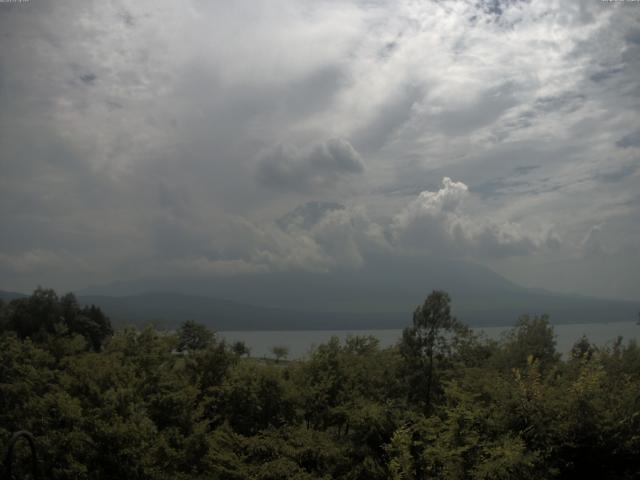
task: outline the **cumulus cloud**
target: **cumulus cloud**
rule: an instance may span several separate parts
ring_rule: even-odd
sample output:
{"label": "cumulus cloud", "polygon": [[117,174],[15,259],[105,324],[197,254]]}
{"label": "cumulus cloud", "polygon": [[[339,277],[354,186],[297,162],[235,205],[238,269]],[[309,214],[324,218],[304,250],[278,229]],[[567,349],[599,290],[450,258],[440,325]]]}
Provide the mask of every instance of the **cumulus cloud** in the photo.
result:
{"label": "cumulus cloud", "polygon": [[[389,247],[381,226],[370,220],[362,208],[351,208],[347,209],[337,209],[329,211],[305,232],[318,244],[327,257],[331,259],[332,267],[358,267],[364,263],[364,256],[368,253],[386,251]],[[293,235],[297,235],[306,231],[295,228],[288,231]]]}
{"label": "cumulus cloud", "polygon": [[399,246],[429,253],[468,257],[483,256],[495,257],[526,254],[550,242],[548,234],[543,238],[527,234],[520,225],[509,221],[499,221],[486,217],[473,216],[465,212],[464,203],[470,199],[469,188],[462,182],[456,182],[445,176],[442,182],[442,188],[437,191],[423,191],[400,212],[394,216],[391,226],[392,237]]}
{"label": "cumulus cloud", "polygon": [[469,194],[467,185],[461,182],[454,182],[448,177],[444,177],[442,181],[442,189],[436,192],[424,191],[419,194],[418,198],[412,201],[403,212],[397,215],[396,222],[400,227],[406,226],[414,221],[418,217],[426,216],[437,217],[456,212],[460,207]]}
{"label": "cumulus cloud", "polygon": [[359,154],[348,141],[336,138],[317,144],[308,149],[303,150],[290,146],[280,145],[262,158],[258,168],[258,180],[269,187],[284,190],[307,191],[329,186],[343,176],[350,174],[358,174],[364,172],[364,164]]}
{"label": "cumulus cloud", "polygon": [[[397,212],[390,221],[372,220],[361,206],[347,206],[334,202],[306,202],[272,222],[255,223],[239,217],[232,218],[224,229],[229,247],[213,255],[179,257],[172,261],[172,266],[192,267],[196,272],[209,272],[213,274],[230,274],[298,269],[321,272],[337,268],[358,268],[364,264],[368,255],[415,253],[443,255],[455,258],[498,258],[526,255],[545,248],[558,246],[559,239],[548,229],[538,234],[527,233],[522,225],[506,220],[500,221],[468,211],[466,205],[473,198],[466,184],[445,177],[438,191],[424,191]],[[218,237],[217,245],[225,243]],[[233,239],[242,239],[240,244]],[[186,251],[195,251],[193,246]]]}
{"label": "cumulus cloud", "polygon": [[290,267],[326,271],[333,268],[356,268],[362,265],[368,253],[388,251],[390,247],[385,237],[383,228],[368,217],[362,207],[349,207],[329,202],[308,202],[282,217],[272,226],[262,227],[263,239],[269,240],[254,258],[258,261],[266,261],[271,267],[280,269]]}
{"label": "cumulus cloud", "polygon": [[[158,259],[159,264],[163,263],[170,272],[188,273],[189,269],[198,274],[225,275],[292,270],[303,270],[317,272],[326,272],[332,269],[357,268],[363,265],[367,255],[376,252],[389,252],[391,248],[385,236],[384,228],[370,219],[362,207],[348,207],[332,202],[309,202],[296,208],[273,222],[256,223],[241,217],[227,217],[224,226],[218,225],[216,229],[216,250],[210,242],[205,242],[198,248],[191,247],[167,259]],[[198,256],[189,252],[202,251]]]}
{"label": "cumulus cloud", "polygon": [[333,202],[308,202],[297,207],[271,224],[258,225],[243,222],[245,239],[251,239],[246,253],[251,261],[269,270],[279,270],[291,268],[324,271],[334,268],[359,268],[370,254],[390,254],[417,253],[443,255],[455,258],[495,258],[526,255],[550,247],[557,247],[560,241],[550,228],[538,233],[527,233],[522,225],[507,220],[501,221],[467,211],[464,205],[473,198],[466,184],[445,177],[438,191],[424,191],[402,208],[387,222],[382,219],[375,222],[367,215],[363,207],[349,207]]}

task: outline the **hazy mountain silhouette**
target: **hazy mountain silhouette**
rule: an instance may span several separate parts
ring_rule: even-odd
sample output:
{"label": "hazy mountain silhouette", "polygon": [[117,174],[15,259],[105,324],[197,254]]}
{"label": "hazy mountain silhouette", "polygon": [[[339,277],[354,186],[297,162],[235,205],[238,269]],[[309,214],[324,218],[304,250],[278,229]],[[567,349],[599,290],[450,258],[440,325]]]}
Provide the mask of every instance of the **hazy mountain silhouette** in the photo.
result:
{"label": "hazy mountain silhouette", "polygon": [[152,292],[143,294],[120,297],[98,296],[79,296],[80,303],[98,305],[107,313],[116,325],[135,324],[153,324],[162,328],[174,328],[185,320],[193,320],[205,324],[218,331],[241,330],[288,330],[311,329],[340,329],[344,328],[363,329],[371,328],[375,325],[386,328],[398,327],[398,316],[387,313],[356,313],[301,311],[261,307],[208,297],[162,292]]}
{"label": "hazy mountain silhouette", "polygon": [[283,272],[216,277],[181,277],[146,279],[89,288],[79,292],[82,302],[98,304],[117,320],[143,321],[156,320],[172,325],[186,319],[201,321],[218,329],[280,329],[399,328],[410,324],[413,309],[434,289],[443,289],[451,293],[455,314],[468,325],[512,325],[521,314],[549,314],[553,323],[574,323],[635,321],[640,303],[560,294],[521,287],[485,267],[470,262],[420,258],[379,256],[367,258],[366,264],[358,270],[337,270],[329,273],[297,272]]}
{"label": "hazy mountain silhouette", "polygon": [[0,290],[0,300],[4,300],[2,301],[8,302],[14,299],[17,299],[26,297],[27,295],[22,293],[16,292],[6,291]]}

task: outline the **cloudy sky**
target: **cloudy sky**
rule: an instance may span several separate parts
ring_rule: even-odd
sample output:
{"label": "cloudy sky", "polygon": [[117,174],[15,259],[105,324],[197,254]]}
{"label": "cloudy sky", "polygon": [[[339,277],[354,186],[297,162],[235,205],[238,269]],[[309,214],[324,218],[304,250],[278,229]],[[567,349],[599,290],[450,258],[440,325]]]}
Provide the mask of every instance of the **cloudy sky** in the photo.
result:
{"label": "cloudy sky", "polygon": [[198,0],[69,1],[34,1],[0,4],[0,289],[28,291],[40,284],[63,290],[144,277],[190,274],[225,275],[298,269],[321,272],[362,266],[373,252],[461,258],[485,265],[523,285],[582,294],[640,299],[640,2],[486,0],[358,1],[261,0],[224,2]]}

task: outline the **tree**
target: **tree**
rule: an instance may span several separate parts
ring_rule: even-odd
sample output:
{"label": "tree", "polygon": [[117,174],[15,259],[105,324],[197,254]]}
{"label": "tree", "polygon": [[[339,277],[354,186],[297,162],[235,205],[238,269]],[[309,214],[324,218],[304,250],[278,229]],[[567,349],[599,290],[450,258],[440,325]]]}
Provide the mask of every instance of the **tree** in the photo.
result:
{"label": "tree", "polygon": [[221,384],[230,367],[237,362],[237,357],[230,350],[225,342],[214,342],[206,348],[194,351],[189,356],[185,365],[190,378],[193,383],[198,386],[202,394],[206,393],[210,389]]}
{"label": "tree", "polygon": [[15,331],[20,338],[24,338],[28,337],[42,339],[47,334],[54,333],[57,323],[64,323],[63,313],[59,299],[55,291],[38,287],[30,297],[16,299],[9,301],[7,319],[5,325],[6,329]]}
{"label": "tree", "polygon": [[1,298],[0,299],[0,332],[1,332],[5,331],[7,322],[8,311],[6,302]]}
{"label": "tree", "polygon": [[281,361],[279,360],[285,358],[289,355],[289,348],[285,346],[275,346],[273,347],[272,348],[272,352],[276,358],[276,362],[277,362]]}
{"label": "tree", "polygon": [[253,435],[269,427],[279,427],[294,419],[294,405],[289,397],[282,373],[282,369],[273,365],[246,362],[242,362],[230,370],[224,383],[212,398],[216,404],[212,410],[214,418],[222,414],[221,420],[227,420],[236,432],[245,435]]}
{"label": "tree", "polygon": [[[109,319],[98,306],[92,305],[86,306],[81,309],[76,310],[72,316],[65,317],[71,331],[83,335],[94,351],[99,351],[105,339],[113,334],[113,330]],[[66,295],[73,297],[74,301],[76,300],[71,293]]]}
{"label": "tree", "polygon": [[571,351],[571,358],[577,360],[583,360],[588,361],[592,358],[596,351],[595,346],[590,343],[585,334],[578,341],[573,344]]}
{"label": "tree", "polygon": [[231,346],[232,350],[236,355],[240,357],[245,356],[249,356],[250,354],[250,349],[246,344],[245,342],[241,341],[236,341]]}
{"label": "tree", "polygon": [[524,315],[519,318],[518,325],[506,334],[505,351],[505,367],[510,369],[515,368],[525,368],[530,362],[529,356],[539,363],[541,369],[544,370],[559,360],[560,354],[556,352],[555,346],[556,344],[554,331],[547,315],[535,316]]}
{"label": "tree", "polygon": [[436,369],[438,363],[442,363],[450,357],[456,334],[461,334],[468,330],[452,316],[451,312],[449,295],[443,291],[434,290],[426,299],[423,304],[415,309],[413,316],[413,325],[404,330],[400,345],[401,353],[405,361],[407,374],[409,378],[410,397],[423,404],[426,410],[430,409],[435,388],[437,388],[436,381],[437,374]]}
{"label": "tree", "polygon": [[102,312],[100,308],[93,305],[81,308],[75,296],[71,293],[58,297],[54,290],[38,287],[30,297],[12,300],[2,311],[0,322],[0,330],[14,330],[20,338],[30,337],[35,340],[42,341],[51,336],[58,337],[62,335],[66,337],[83,336],[91,348],[96,351],[100,349],[105,339],[113,334],[111,323],[108,317]]}
{"label": "tree", "polygon": [[215,336],[207,327],[194,321],[188,320],[182,324],[178,331],[178,343],[177,350],[181,352],[188,351],[202,350],[207,348],[213,344]]}

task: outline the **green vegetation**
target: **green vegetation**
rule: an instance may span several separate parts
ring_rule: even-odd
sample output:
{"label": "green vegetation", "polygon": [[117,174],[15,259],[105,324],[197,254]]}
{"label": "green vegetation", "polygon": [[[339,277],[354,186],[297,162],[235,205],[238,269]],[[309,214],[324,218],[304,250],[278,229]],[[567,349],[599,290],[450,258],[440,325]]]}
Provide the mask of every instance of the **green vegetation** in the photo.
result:
{"label": "green vegetation", "polygon": [[280,345],[278,346],[274,346],[271,350],[276,359],[276,363],[278,363],[281,359],[285,359],[289,354],[289,349],[285,346]]}
{"label": "green vegetation", "polygon": [[451,316],[449,295],[434,291],[415,312],[413,320],[396,347],[381,349],[374,337],[353,337],[342,343],[336,338],[320,346],[305,360],[281,362],[249,358],[245,344],[227,345],[201,325],[187,321],[175,335],[148,328],[111,331],[108,319],[95,307],[80,308],[71,294],[59,297],[52,291],[39,289],[30,297],[0,304],[0,452],[4,452],[12,432],[25,428],[37,437],[45,478],[54,479],[351,479],[531,479],[572,478],[633,479],[640,470],[640,349],[636,343],[618,341],[610,348],[597,348],[585,338],[579,339],[568,358],[562,360],[555,350],[553,330],[546,317],[523,318],[499,343],[479,337]]}

